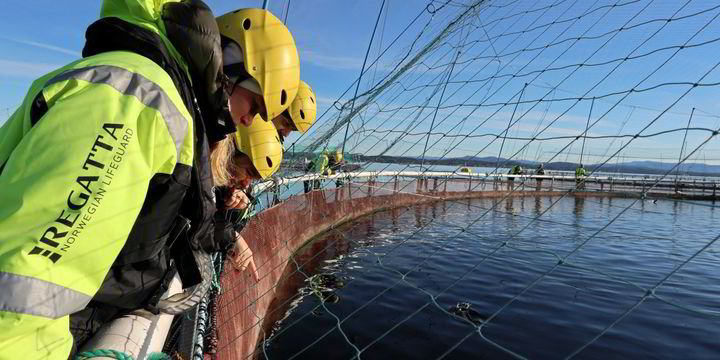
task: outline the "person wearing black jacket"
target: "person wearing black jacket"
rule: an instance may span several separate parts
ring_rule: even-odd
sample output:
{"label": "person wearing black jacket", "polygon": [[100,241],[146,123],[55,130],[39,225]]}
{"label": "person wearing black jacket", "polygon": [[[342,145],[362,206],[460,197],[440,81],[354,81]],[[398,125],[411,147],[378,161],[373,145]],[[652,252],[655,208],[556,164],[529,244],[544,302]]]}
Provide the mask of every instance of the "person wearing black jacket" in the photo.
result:
{"label": "person wearing black jacket", "polygon": [[[214,252],[228,249],[235,241],[218,221],[210,159],[212,145],[235,131],[237,126],[249,126],[254,116],[260,114],[265,122],[287,108],[299,81],[299,76],[283,76],[274,92],[262,73],[249,74],[244,70],[230,80],[222,68],[221,38],[218,23],[211,10],[200,0],[155,2],[156,9],[147,9],[131,0],[105,0],[102,14],[108,14],[88,27],[83,55],[87,57],[114,51],[131,52],[150,59],[170,76],[192,118],[194,130],[192,167],[177,167],[178,174],[151,180],[146,199],[129,236],[98,291],[84,309],[70,315],[70,331],[74,338],[73,350],[78,348],[105,323],[116,317],[134,310],[144,308],[156,311],[155,306],[177,270],[186,288],[202,281],[192,259],[192,251]],[[257,63],[263,63],[262,56],[277,56],[279,50],[291,54],[286,58],[297,61],[297,51],[292,40],[284,49],[260,50],[253,54]],[[246,43],[255,41],[253,36],[262,38],[263,27],[246,37]],[[126,19],[138,19],[138,8],[146,10],[144,22],[132,22]],[[159,32],[149,30],[148,24],[162,24]],[[122,11],[132,12],[131,16],[111,16]],[[244,24],[236,22],[235,27],[242,28]],[[170,240],[167,234],[178,235]]]}

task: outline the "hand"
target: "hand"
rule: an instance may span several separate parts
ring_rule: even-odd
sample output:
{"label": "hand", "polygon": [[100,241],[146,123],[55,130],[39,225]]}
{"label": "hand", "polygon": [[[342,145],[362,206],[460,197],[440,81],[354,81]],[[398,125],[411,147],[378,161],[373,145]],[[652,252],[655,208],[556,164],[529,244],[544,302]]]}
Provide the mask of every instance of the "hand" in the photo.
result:
{"label": "hand", "polygon": [[225,200],[225,207],[229,209],[244,209],[248,207],[250,201],[246,195],[243,191],[235,188],[231,188],[230,194]]}
{"label": "hand", "polygon": [[230,255],[230,261],[237,271],[243,271],[249,268],[256,281],[259,280],[258,272],[253,259],[253,255],[252,251],[242,236],[236,232],[235,235],[235,245]]}

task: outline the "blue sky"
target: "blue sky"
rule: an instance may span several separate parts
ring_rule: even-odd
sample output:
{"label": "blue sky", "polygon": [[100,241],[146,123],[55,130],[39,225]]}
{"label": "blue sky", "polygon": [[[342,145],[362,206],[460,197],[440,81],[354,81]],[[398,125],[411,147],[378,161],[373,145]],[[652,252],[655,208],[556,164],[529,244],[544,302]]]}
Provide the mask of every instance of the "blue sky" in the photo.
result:
{"label": "blue sky", "polygon": [[[86,27],[98,18],[101,1],[25,1],[9,0],[4,2],[4,8],[13,10],[0,13],[0,124],[20,104],[31,81],[36,77],[79,58],[84,44],[84,35]],[[291,1],[287,23],[295,38],[301,58],[302,78],[314,87],[322,104],[331,103],[331,98],[342,90],[359,74],[363,58],[380,5],[382,1],[347,2],[343,1]],[[406,22],[407,18],[426,6],[424,1],[409,1],[401,3],[390,4],[389,10],[394,21],[386,27],[389,33]],[[206,1],[217,15],[242,7],[262,7],[262,0],[254,1]],[[270,0],[270,9],[276,16],[284,18],[287,1]]]}
{"label": "blue sky", "polygon": [[[694,82],[720,61],[716,54],[720,54],[720,11],[714,1],[674,2],[652,2],[648,0],[548,1],[529,2],[504,0],[489,2],[429,52],[353,119],[347,147],[355,152],[377,153],[394,143],[388,154],[420,155],[428,139],[428,156],[497,156],[502,142],[491,137],[455,138],[446,135],[501,134],[511,117],[518,123],[508,132],[514,137],[575,136],[583,133],[592,97],[637,88],[659,87],[640,93],[633,93],[619,103],[621,95],[603,97],[594,102],[591,122],[597,121],[589,135],[633,134],[641,129],[682,96],[670,111],[656,120],[646,133],[684,127],[692,108],[696,108],[692,126],[714,128],[720,125],[720,106],[717,86],[699,87],[683,96],[688,86],[666,84],[674,82]],[[78,58],[84,42],[84,29],[97,18],[100,2],[9,1],[0,17],[0,123],[19,104],[33,78]],[[294,34],[301,59],[301,77],[315,88],[322,114],[335,100],[346,101],[352,95],[339,96],[359,74],[381,1],[291,1],[287,25]],[[363,77],[360,93],[381,84],[398,62],[404,64],[443,30],[451,20],[468,9],[460,5],[469,1],[454,1],[434,14],[423,12],[429,1],[388,0],[370,54],[371,61],[419,14],[419,18]],[[528,141],[506,140],[501,155],[541,160],[578,161],[581,143],[570,139],[535,141],[518,153]],[[676,161],[682,142],[682,131],[646,139],[636,139],[621,153],[627,161],[647,159]],[[630,139],[599,139],[586,141],[585,162],[602,162]],[[291,136],[288,143],[304,144],[344,114],[332,108],[306,137]],[[217,15],[241,7],[260,6],[263,1],[207,1]],[[720,150],[715,139],[694,156],[694,160],[720,164]],[[705,132],[693,131],[688,134],[688,147],[692,149],[708,136]],[[453,73],[442,102],[444,108],[434,112],[442,90],[443,80],[452,67]],[[535,102],[531,100],[576,97],[589,91],[588,99],[575,103],[571,101]],[[287,2],[270,0],[270,10],[282,19]],[[720,81],[720,71],[714,69],[702,82]],[[529,103],[511,106],[520,91]],[[329,145],[341,144],[344,131],[338,132]],[[456,67],[450,65],[458,47],[462,49]],[[414,134],[401,136],[391,131],[408,129]],[[698,45],[673,54],[684,43]],[[426,138],[434,116],[433,136]],[[616,62],[628,55],[640,58]],[[539,130],[554,120],[553,125],[545,131]],[[668,18],[678,19],[668,23],[659,20]],[[366,98],[360,98],[355,105],[360,106]],[[577,68],[578,63],[594,65]],[[427,101],[428,107],[418,110]]]}

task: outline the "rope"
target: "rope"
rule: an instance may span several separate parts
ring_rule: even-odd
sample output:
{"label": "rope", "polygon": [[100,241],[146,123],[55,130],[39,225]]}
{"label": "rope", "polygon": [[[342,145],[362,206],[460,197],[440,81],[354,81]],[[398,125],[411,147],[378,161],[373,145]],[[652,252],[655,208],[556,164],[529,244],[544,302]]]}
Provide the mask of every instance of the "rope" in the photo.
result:
{"label": "rope", "polygon": [[170,360],[173,358],[169,355],[164,353],[152,353],[148,356],[147,360]]}
{"label": "rope", "polygon": [[[357,84],[351,105],[350,109],[350,113],[352,113],[354,109],[355,103],[355,99],[359,90],[362,81],[362,77],[365,72],[365,68],[375,35],[378,26],[385,4],[385,0],[383,0],[374,26],[370,41],[368,45],[367,49],[358,79]],[[345,131],[345,138],[343,142],[342,148],[343,154],[345,149],[345,144],[350,124],[350,121],[348,121]]]}
{"label": "rope", "polygon": [[[136,360],[132,355],[129,355],[121,351],[110,349],[96,349],[94,350],[81,352],[75,356],[75,360],[81,360],[97,358],[110,358],[118,360]],[[147,360],[171,360],[170,356],[164,353],[159,352],[155,352],[148,355]]]}
{"label": "rope", "polygon": [[204,339],[204,344],[207,344],[203,352],[212,355],[216,353],[219,341],[218,336],[217,320],[218,308],[218,297],[222,289],[219,280],[219,276],[222,272],[224,260],[223,252],[218,252],[213,255],[213,275],[212,286],[210,292],[209,309],[208,307],[209,317],[206,327],[206,331]]}
{"label": "rope", "polygon": [[204,341],[206,332],[208,329],[209,320],[208,311],[208,303],[210,295],[208,292],[202,299],[198,306],[197,315],[197,321],[196,336],[192,356],[193,360],[204,360],[204,353],[205,345]]}
{"label": "rope", "polygon": [[96,350],[86,351],[82,352],[76,355],[75,360],[82,360],[96,358],[107,357],[119,360],[135,360],[133,356],[117,350],[107,349],[94,349]]}

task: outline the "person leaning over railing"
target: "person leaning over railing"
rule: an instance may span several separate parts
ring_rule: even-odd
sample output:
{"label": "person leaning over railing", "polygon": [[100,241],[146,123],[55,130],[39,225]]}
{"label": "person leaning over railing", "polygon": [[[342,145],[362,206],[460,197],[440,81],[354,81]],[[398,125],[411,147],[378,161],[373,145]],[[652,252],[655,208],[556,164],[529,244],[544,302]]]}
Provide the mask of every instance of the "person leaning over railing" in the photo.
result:
{"label": "person leaning over railing", "polygon": [[[247,126],[258,112],[271,119],[284,111],[295,94],[299,78],[299,63],[293,38],[278,19],[268,27],[270,15],[262,10],[237,11],[219,24],[208,7],[199,0],[173,1],[106,0],[102,5],[101,18],[87,29],[83,58],[34,81],[23,104],[0,130],[0,275],[0,358],[67,359],[74,344],[77,348],[105,322],[135,309],[154,306],[151,302],[167,282],[171,242],[188,250],[215,251],[228,239],[214,237],[212,218],[215,212],[208,146],[234,131],[237,123]],[[219,26],[240,28],[246,43],[254,44],[251,58],[253,66],[244,88],[240,82],[228,84],[221,69]],[[284,30],[281,46],[272,43]],[[281,65],[273,62],[276,57],[284,60]],[[277,56],[280,47],[287,56]],[[232,119],[227,114],[228,101]]]}
{"label": "person leaning over railing", "polygon": [[297,131],[305,134],[315,121],[317,112],[316,97],[311,87],[305,82],[301,80],[299,86],[297,94],[291,103],[290,107],[281,114],[272,119],[273,123],[278,130],[282,142],[292,131]]}
{"label": "person leaning over railing", "polygon": [[[231,253],[231,263],[239,270],[250,269],[255,277],[259,278],[253,259],[253,254],[245,240],[239,233],[250,215],[254,204],[250,188],[252,180],[268,179],[281,165],[284,151],[277,130],[272,123],[264,121],[257,117],[248,128],[239,128],[235,135],[228,138],[220,143],[214,157],[213,170],[218,185],[216,193],[218,208],[216,215],[216,232],[225,234],[235,239],[235,245]],[[227,157],[229,161],[218,160]]]}
{"label": "person leaning over railing", "polygon": [[[254,78],[262,68],[274,75],[266,76],[266,80],[273,80],[273,76],[293,78],[299,74],[299,62],[296,56],[288,56],[287,49],[290,44],[294,49],[294,40],[282,22],[269,12],[258,9],[248,9],[226,14],[217,18],[222,44],[224,71],[234,83],[243,84],[253,79],[262,85],[262,80]],[[247,217],[250,210],[250,183],[252,179],[266,179],[278,169],[282,161],[283,151],[280,134],[270,121],[258,122],[257,118],[248,129],[243,129],[224,141],[221,147],[225,149],[218,152],[218,158],[230,159],[230,163],[219,162],[217,167],[213,167],[214,173],[224,180],[217,181],[222,201],[218,201],[222,210],[217,216],[218,219],[232,219],[233,212],[224,213],[231,209],[247,209],[242,215],[234,214],[236,220]],[[266,120],[278,119],[289,114],[301,113],[311,123],[315,116],[315,97],[308,85],[298,80],[292,92],[280,87],[273,87],[273,94],[279,96],[288,105],[281,110],[273,113]],[[252,265],[255,276],[254,263],[251,264],[252,255],[246,243],[233,228],[224,225],[218,227],[237,240],[234,252],[233,262],[243,268]],[[257,33],[258,29],[268,30],[261,37],[264,43],[256,42],[252,35]],[[255,53],[259,49],[267,49],[265,59],[257,59]],[[305,103],[309,100],[313,105],[312,109],[297,105],[300,98]],[[302,128],[306,124],[299,120],[295,127]],[[290,74],[287,69],[295,70]],[[230,226],[236,221],[229,221]],[[265,89],[261,86],[255,90]]]}
{"label": "person leaning over railing", "polygon": [[[291,131],[297,131],[305,134],[315,121],[317,112],[316,96],[311,87],[305,81],[300,81],[298,92],[295,98],[288,109],[279,116],[273,118],[273,123],[278,130],[281,142],[284,142],[284,138],[288,136]],[[311,186],[310,181],[303,181],[304,189],[305,193],[311,191]],[[315,165],[312,161],[304,169],[306,173]]]}
{"label": "person leaning over railing", "polygon": [[[297,131],[305,134],[315,121],[317,112],[316,96],[311,87],[305,81],[300,81],[298,91],[296,96],[291,103],[289,108],[280,115],[272,119],[273,123],[278,131],[280,141],[284,143],[284,138],[288,136],[291,131]],[[306,193],[312,189],[309,181],[304,181],[304,188]],[[315,164],[311,162],[305,170],[305,172],[309,171]]]}

